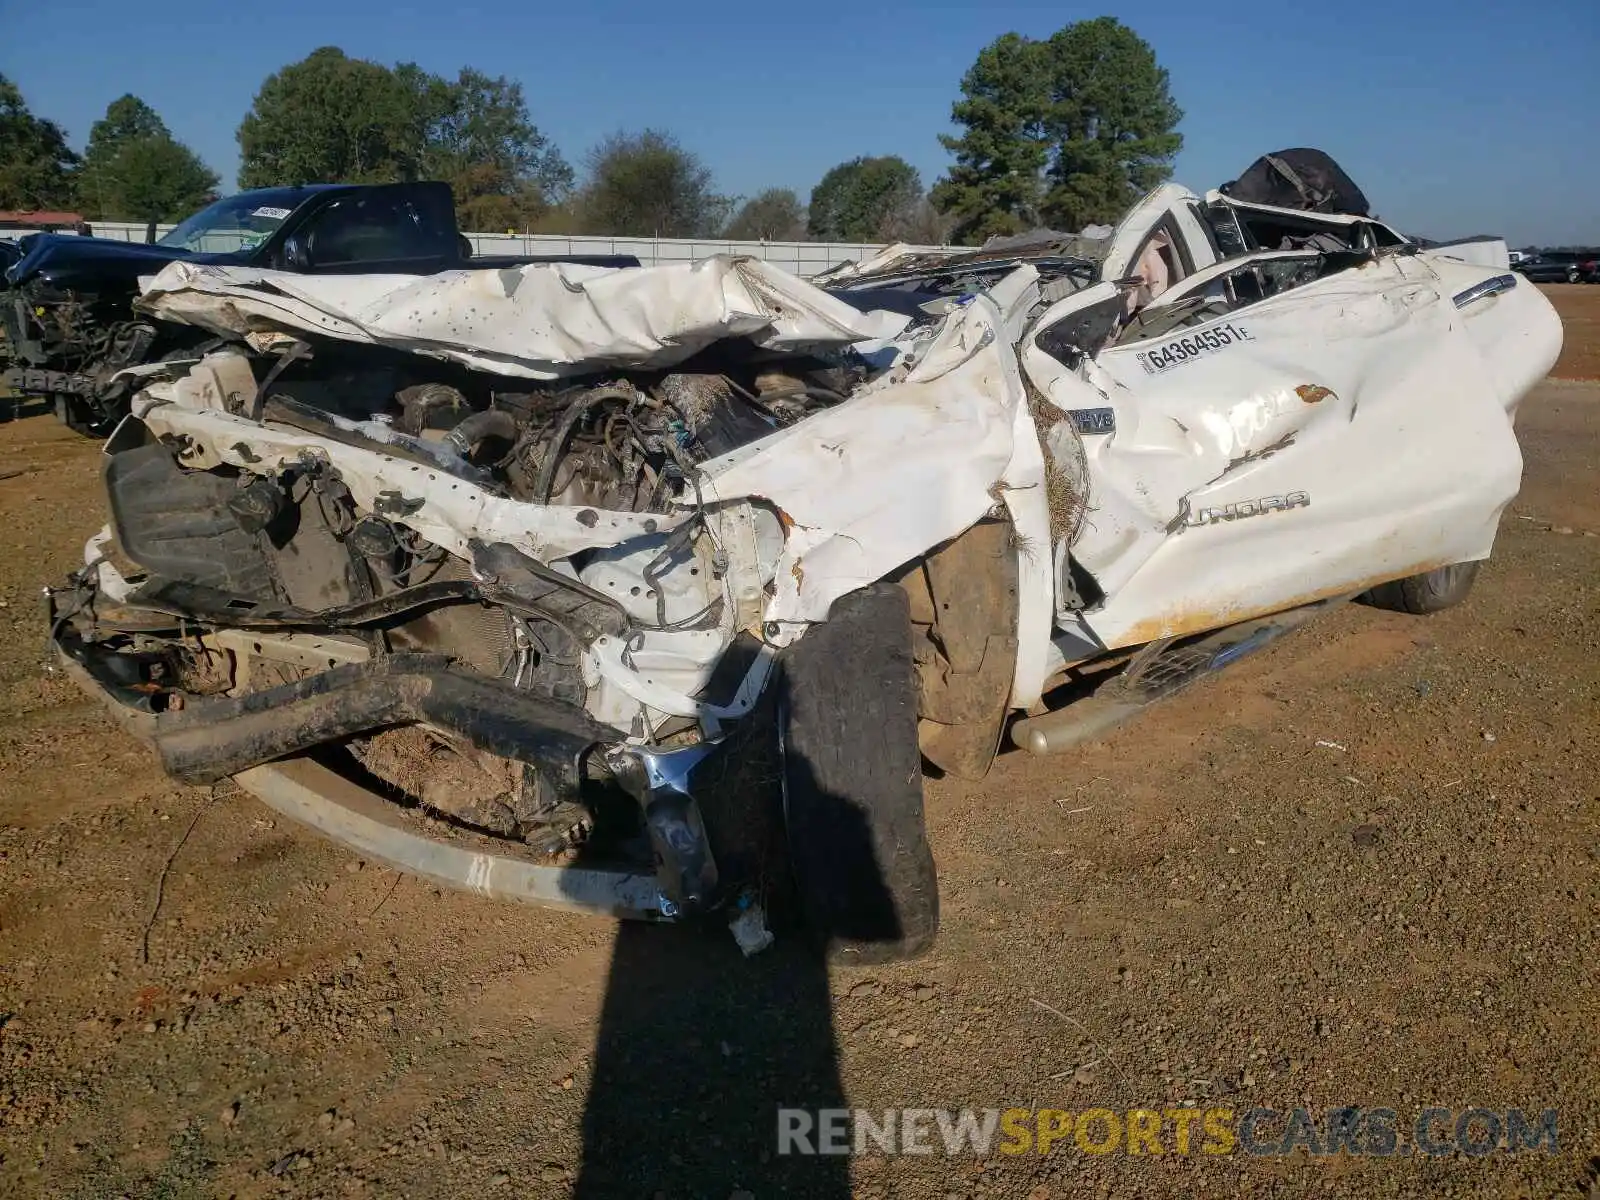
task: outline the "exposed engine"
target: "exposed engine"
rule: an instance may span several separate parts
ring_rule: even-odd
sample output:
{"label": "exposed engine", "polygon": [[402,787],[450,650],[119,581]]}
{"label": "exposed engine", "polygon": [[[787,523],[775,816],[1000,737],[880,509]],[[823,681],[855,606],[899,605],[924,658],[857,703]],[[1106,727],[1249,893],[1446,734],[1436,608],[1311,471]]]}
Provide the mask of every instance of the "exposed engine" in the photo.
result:
{"label": "exposed engine", "polygon": [[[405,523],[408,501],[397,493],[365,511],[333,467],[313,455],[288,468],[186,470],[185,447],[153,440],[130,446],[118,435],[106,472],[115,539],[107,549],[139,585],[139,603],[197,621],[283,631],[336,653],[437,655],[524,693],[583,709],[590,693],[581,667],[585,645],[604,633],[628,643],[639,631],[715,627],[723,606],[715,563],[685,568],[699,593],[674,592],[660,577],[703,552],[693,520],[661,538],[631,575],[604,550],[575,554],[560,573],[503,544],[474,545],[470,560],[426,540]],[[517,501],[632,512],[704,512],[696,467],[844,399],[859,370],[792,355],[704,355],[671,372],[620,373],[531,391],[499,392],[488,377],[442,367],[432,379],[418,377],[418,359],[300,344],[277,356],[257,359],[223,406],[263,422],[382,452]],[[491,753],[446,730],[420,723],[350,738],[345,745],[360,765],[399,798],[449,820],[556,854],[585,842],[597,825],[595,808],[542,776],[535,766]],[[150,641],[161,660],[151,686],[164,679],[192,694],[239,696],[296,682],[333,661],[285,659],[282,639],[200,635],[176,651],[170,635]],[[117,611],[97,599],[97,619],[115,624]],[[670,738],[670,724],[648,732]]]}
{"label": "exposed engine", "polygon": [[638,511],[661,511],[682,492],[695,464],[725,453],[801,419],[818,408],[841,402],[865,372],[795,355],[703,355],[670,372],[628,372],[530,391],[504,391],[484,386],[484,376],[441,368],[435,379],[415,379],[415,355],[391,367],[349,364],[350,354],[330,346],[308,362],[291,351],[267,374],[258,416],[347,443],[377,445],[389,453],[446,469],[517,500]]}
{"label": "exposed engine", "polygon": [[96,297],[62,292],[35,282],[0,294],[0,358],[11,361],[10,383],[21,390],[53,396],[60,416],[81,433],[107,433],[132,390],[130,382],[112,379],[118,371],[169,351],[178,342],[198,339],[173,335],[172,329],[147,320],[128,320],[124,308]]}

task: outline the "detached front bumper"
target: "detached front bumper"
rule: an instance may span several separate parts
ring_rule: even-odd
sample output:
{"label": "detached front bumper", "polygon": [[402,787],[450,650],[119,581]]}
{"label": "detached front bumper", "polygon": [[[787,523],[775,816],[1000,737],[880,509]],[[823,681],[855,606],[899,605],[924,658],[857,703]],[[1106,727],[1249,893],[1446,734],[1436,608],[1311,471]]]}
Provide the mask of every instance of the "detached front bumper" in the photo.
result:
{"label": "detached front bumper", "polygon": [[[441,882],[486,895],[615,916],[663,919],[711,907],[719,901],[717,871],[694,794],[693,778],[718,754],[708,743],[662,752],[631,746],[575,706],[530,695],[497,680],[455,669],[437,655],[403,654],[336,666],[296,682],[236,697],[205,697],[159,687],[137,677],[127,656],[77,637],[68,625],[54,621],[53,648],[60,668],[84,689],[105,701],[125,730],[153,744],[167,773],[181,782],[206,785],[231,776],[265,802],[356,851]],[[396,804],[303,755],[308,750],[383,729],[417,722],[451,732],[487,752],[533,765],[561,793],[576,795],[593,755],[641,807],[657,870],[580,865],[548,866],[517,853],[513,845],[475,834],[476,849],[420,834]]]}

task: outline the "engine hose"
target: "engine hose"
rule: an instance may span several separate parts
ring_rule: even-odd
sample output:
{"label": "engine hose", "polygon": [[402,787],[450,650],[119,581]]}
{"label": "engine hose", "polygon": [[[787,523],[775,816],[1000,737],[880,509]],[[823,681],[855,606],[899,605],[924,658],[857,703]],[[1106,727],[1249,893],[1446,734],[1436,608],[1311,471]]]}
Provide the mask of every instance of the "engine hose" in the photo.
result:
{"label": "engine hose", "polygon": [[572,403],[565,412],[550,443],[534,481],[532,496],[535,503],[549,503],[558,465],[565,451],[566,444],[578,423],[587,412],[598,404],[607,400],[620,400],[633,401],[637,395],[631,388],[615,386],[598,388],[587,393]]}
{"label": "engine hose", "polygon": [[666,597],[659,581],[669,568],[676,554],[691,547],[698,529],[705,524],[705,507],[698,478],[691,463],[686,470],[682,465],[667,470],[688,479],[695,492],[696,509],[690,519],[679,526],[668,535],[661,550],[646,564],[641,573],[647,585],[654,593],[658,628],[669,628],[666,613]]}
{"label": "engine hose", "polygon": [[495,408],[470,415],[453,427],[444,439],[444,444],[465,459],[470,459],[471,454],[484,439],[495,436],[507,442],[516,442],[518,430],[514,417],[509,413]]}

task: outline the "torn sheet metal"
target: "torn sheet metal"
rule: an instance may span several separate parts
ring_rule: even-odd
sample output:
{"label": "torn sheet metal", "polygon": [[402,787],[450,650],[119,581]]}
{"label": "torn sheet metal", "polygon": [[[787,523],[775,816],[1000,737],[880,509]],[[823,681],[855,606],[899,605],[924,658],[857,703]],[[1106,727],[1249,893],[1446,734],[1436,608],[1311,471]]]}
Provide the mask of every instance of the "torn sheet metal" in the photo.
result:
{"label": "torn sheet metal", "polygon": [[751,258],[720,257],[646,268],[606,268],[567,263],[535,264],[501,270],[454,271],[426,277],[394,275],[306,275],[176,261],[148,281],[138,306],[154,316],[232,335],[301,332],[426,354],[497,374],[545,380],[608,369],[669,367],[722,338],[745,338],[766,349],[792,351],[832,348],[893,337],[906,327],[908,317],[888,312],[863,312],[769,264]]}
{"label": "torn sheet metal", "polygon": [[[766,619],[784,624],[823,620],[835,598],[882,577],[888,570],[972,525],[1000,501],[996,485],[1003,480],[1014,453],[1013,415],[1022,398],[1020,378],[1005,368],[1011,351],[1004,330],[1005,316],[993,297],[978,297],[949,317],[915,356],[917,364],[897,379],[893,374],[863,388],[848,402],[782,431],[731,457],[706,463],[706,491],[721,499],[752,497],[769,502],[783,514],[790,535],[776,572],[777,594]],[[1026,266],[1014,273],[1018,285],[1007,306],[1026,312],[1038,273]]]}
{"label": "torn sheet metal", "polygon": [[1159,225],[1168,223],[1168,237],[1181,237],[1194,267],[1203,268],[1216,259],[1217,255],[1193,211],[1196,196],[1189,189],[1168,182],[1152,190],[1119,221],[1112,233],[1104,255],[1101,279],[1116,280],[1137,273],[1139,258]]}
{"label": "torn sheet metal", "polygon": [[867,385],[853,399],[706,468],[706,492],[722,499],[749,498],[772,504],[782,513],[789,537],[772,575],[776,593],[765,611],[769,641],[785,645],[813,622],[825,620],[833,602],[967,529],[999,506],[1009,510],[1020,541],[1036,551],[1024,566],[1017,688],[1030,704],[1042,685],[1049,630],[1049,519],[1043,487],[1044,465],[1012,347],[1038,297],[1037,270],[1023,265],[988,292],[957,309],[908,355],[916,365]]}
{"label": "torn sheet metal", "polygon": [[366,511],[388,512],[394,520],[462,558],[470,558],[469,541],[504,542],[543,562],[561,559],[583,550],[612,546],[630,538],[652,535],[676,527],[686,514],[664,515],[523,502],[494,495],[460,478],[372,450],[294,430],[265,426],[225,412],[188,408],[147,393],[135,403],[135,413],[155,436],[184,439],[184,467],[203,471],[225,465],[257,473],[288,469],[311,457],[336,469],[359,505]]}
{"label": "torn sheet metal", "polygon": [[[923,749],[936,759],[951,723],[982,753],[993,749],[1008,666],[1011,709],[1032,709],[1047,684],[1122,647],[1151,647],[1079,713],[1012,725],[1017,744],[1047,747],[1228,661],[1290,622],[1239,629],[1239,621],[1296,608],[1485,555],[1521,472],[1512,414],[1560,348],[1560,322],[1536,287],[1448,256],[1281,210],[1226,243],[1191,193],[1166,187],[1134,210],[1094,262],[1053,246],[1036,255],[915,264],[891,285],[912,320],[856,312],[778,271],[732,260],[639,272],[552,265],[430,279],[266,277],[177,269],[151,290],[151,304],[252,340],[328,336],[410,350],[412,358],[359,352],[264,361],[231,348],[145,390],[109,445],[113,530],[90,540],[68,606],[50,603],[59,661],[181,749],[183,777],[203,779],[334,741],[349,746],[365,770],[423,807],[545,853],[621,854],[622,872],[572,872],[584,906],[652,911],[617,895],[642,885],[657,914],[674,914],[715,879],[706,818],[737,819],[723,800],[767,781],[719,771],[718,802],[700,813],[690,772],[734,721],[785,719],[758,700],[849,592],[887,579],[908,581],[908,616],[940,652],[919,655]],[[646,877],[641,839],[587,804],[605,769],[642,807],[657,876]],[[967,570],[1004,572],[969,594],[942,587],[939,548],[988,518]],[[824,363],[731,347],[682,367],[615,378],[611,368],[667,365],[722,337],[783,349],[850,345]],[[566,874],[478,854],[449,873],[481,891],[495,861],[522,872],[516,891],[555,897]],[[397,719],[443,732],[419,764],[388,764],[374,748]],[[418,355],[432,355],[560,386],[445,385]],[[753,905],[734,928],[746,953],[770,939]],[[383,628],[381,661],[340,629],[363,622]],[[137,612],[144,590],[166,617],[154,627]],[[942,613],[988,609],[969,631]],[[925,667],[966,685],[931,689]],[[334,832],[353,846],[371,831],[346,826]],[[744,878],[722,897],[742,906]]]}

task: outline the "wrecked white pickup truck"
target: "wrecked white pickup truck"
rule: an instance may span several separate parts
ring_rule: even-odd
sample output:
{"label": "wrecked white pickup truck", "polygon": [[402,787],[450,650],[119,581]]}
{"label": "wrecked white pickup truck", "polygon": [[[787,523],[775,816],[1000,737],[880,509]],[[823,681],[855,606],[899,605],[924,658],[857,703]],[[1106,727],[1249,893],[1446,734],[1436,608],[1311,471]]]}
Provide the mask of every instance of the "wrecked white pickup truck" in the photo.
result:
{"label": "wrecked white pickup truck", "polygon": [[1422,613],[1462,599],[1521,480],[1515,406],[1558,356],[1562,330],[1547,300],[1509,271],[1415,245],[1375,219],[1274,207],[1164,186],[1104,237],[1041,238],[941,256],[896,249],[810,284],[748,259],[623,270],[553,264],[425,277],[305,276],[177,262],[147,283],[139,307],[230,340],[198,361],[141,366],[143,390],[105,450],[110,525],[88,543],[85,568],[50,597],[58,661],[153,743],[171,775],[198,784],[233,776],[266,802],[368,855],[485,894],[643,918],[725,912],[748,950],[766,940],[763,913],[782,897],[838,955],[861,960],[915,953],[933,940],[939,904],[922,814],[923,761],[964,777],[984,774],[1002,742],[1049,754],[1243,655],[1332,603],[1351,598]]}

